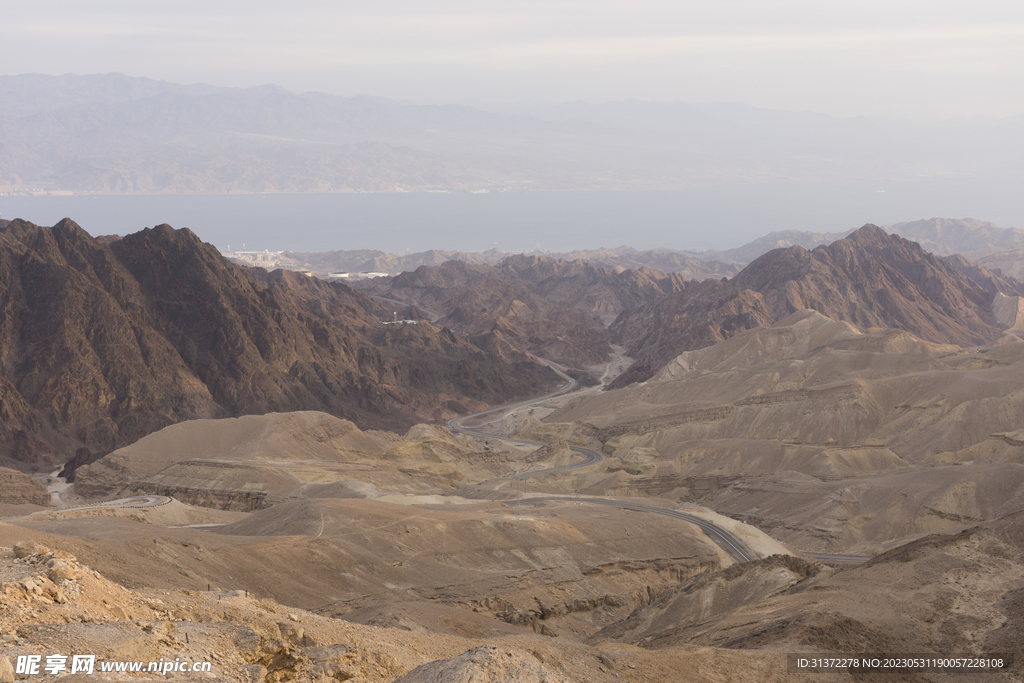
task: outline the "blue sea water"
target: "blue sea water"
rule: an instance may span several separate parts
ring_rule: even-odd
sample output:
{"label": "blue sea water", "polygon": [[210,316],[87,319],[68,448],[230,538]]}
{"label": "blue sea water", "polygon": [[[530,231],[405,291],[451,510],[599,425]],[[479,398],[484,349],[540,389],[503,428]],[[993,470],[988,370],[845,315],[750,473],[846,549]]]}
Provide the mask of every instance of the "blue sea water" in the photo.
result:
{"label": "blue sea water", "polygon": [[639,249],[661,247],[698,250],[735,247],[774,230],[842,231],[871,222],[881,225],[933,217],[960,218],[971,217],[994,222],[1001,227],[1024,227],[1024,208],[1012,183],[955,179],[892,182],[788,181],[699,186],[675,191],[463,193],[204,195],[140,195],[0,196],[0,214],[4,218],[22,218],[47,226],[69,216],[93,235],[124,234],[162,223],[189,228],[221,249],[320,251],[369,247],[394,252],[442,249],[484,250],[494,247],[507,251],[553,251],[629,245]]}

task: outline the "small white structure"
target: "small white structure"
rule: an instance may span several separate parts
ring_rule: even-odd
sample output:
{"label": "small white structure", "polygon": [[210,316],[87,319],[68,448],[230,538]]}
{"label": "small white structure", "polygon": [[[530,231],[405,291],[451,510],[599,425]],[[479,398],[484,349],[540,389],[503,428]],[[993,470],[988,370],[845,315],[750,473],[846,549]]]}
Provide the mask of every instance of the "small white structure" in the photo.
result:
{"label": "small white structure", "polygon": [[342,273],[332,273],[328,275],[329,279],[347,279],[356,280],[383,277],[389,277],[391,273],[375,272],[352,272]]}
{"label": "small white structure", "polygon": [[221,252],[224,257],[241,264],[252,266],[265,268],[269,270],[279,267],[287,267],[295,262],[283,257],[284,252],[280,251],[272,252],[268,250],[258,251],[231,251],[229,244],[227,252]]}

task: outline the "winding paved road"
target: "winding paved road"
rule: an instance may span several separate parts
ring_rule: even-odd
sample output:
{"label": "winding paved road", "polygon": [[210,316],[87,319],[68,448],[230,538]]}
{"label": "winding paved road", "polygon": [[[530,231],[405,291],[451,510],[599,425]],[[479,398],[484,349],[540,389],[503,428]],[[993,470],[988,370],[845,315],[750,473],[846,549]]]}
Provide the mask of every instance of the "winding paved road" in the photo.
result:
{"label": "winding paved road", "polygon": [[[576,387],[576,380],[544,360],[538,358],[537,360],[557,373],[566,383],[562,388],[548,394],[527,400],[509,404],[453,419],[448,422],[448,428],[455,433],[461,433],[485,439],[494,439],[523,444],[542,446],[547,444],[541,442],[488,433],[464,426],[464,421],[497,413],[504,413],[511,409],[549,399],[563,394],[570,391]],[[586,466],[600,461],[603,457],[599,452],[589,449],[570,446],[571,450],[584,455],[584,460],[579,462],[559,467],[521,473],[508,478],[516,480],[523,480],[544,474],[564,471]]]}
{"label": "winding paved road", "polygon": [[744,562],[759,559],[759,555],[750,549],[732,533],[706,519],[687,513],[676,510],[638,503],[610,499],[587,497],[550,496],[506,501],[510,505],[534,504],[553,500],[602,505],[635,511],[663,515],[686,521],[697,526],[714,542],[721,547],[737,561]]}
{"label": "winding paved road", "polygon": [[140,495],[130,497],[117,499],[75,507],[63,508],[56,511],[62,513],[83,510],[102,508],[134,508],[153,507],[168,504],[173,500],[169,497],[157,495]]}
{"label": "winding paved road", "polygon": [[[638,503],[610,499],[585,497],[547,496],[509,501],[510,505],[529,504],[552,500],[567,501],[610,506],[618,508],[667,516],[689,522],[697,526],[713,541],[737,561],[743,562],[759,559],[759,555],[750,549],[736,536],[722,527],[698,516],[676,510]],[[513,408],[533,403],[566,393],[576,386],[575,380],[552,366],[548,365],[568,383],[556,392],[529,400],[510,404],[450,420],[447,425],[451,431],[470,435],[480,438],[502,440],[515,443],[544,446],[544,442],[535,441],[488,433],[463,426],[464,421],[506,411]],[[585,456],[584,460],[564,466],[520,473],[507,478],[522,481],[533,477],[585,467],[602,460],[602,454],[591,449],[570,446],[571,450]],[[824,553],[802,552],[825,564],[856,564],[871,560],[872,556]]]}
{"label": "winding paved road", "polygon": [[[562,388],[548,394],[453,419],[448,422],[448,428],[455,433],[461,433],[487,439],[491,438],[529,445],[544,446],[543,442],[533,441],[486,433],[463,425],[465,421],[496,413],[504,413],[514,408],[539,402],[559,396],[573,390],[576,386],[576,380],[547,361],[533,356],[536,360],[558,374],[566,383]],[[586,466],[600,461],[603,456],[594,450],[577,447],[569,447],[574,451],[584,455],[583,461],[565,466],[517,474],[509,478],[516,480],[523,480],[540,475],[564,471]],[[439,313],[417,306],[420,311],[428,315],[432,323],[440,318]],[[402,306],[413,305],[385,297],[374,296],[379,300]],[[608,374],[607,370],[602,382]]]}
{"label": "winding paved road", "polygon": [[[737,561],[743,562],[759,559],[759,555],[750,549],[732,533],[714,523],[695,515],[676,510],[649,505],[603,498],[552,496],[508,501],[512,505],[529,504],[551,500],[555,500],[611,506],[617,508],[668,516],[688,522],[697,526],[713,541]],[[545,360],[534,357],[539,362],[550,368],[566,381],[566,385],[554,392],[527,400],[509,404],[449,420],[448,427],[451,431],[486,439],[496,439],[516,443],[542,446],[546,443],[483,432],[463,425],[465,421],[497,413],[504,413],[514,408],[543,401],[572,391],[577,385],[574,379]],[[582,461],[558,467],[526,472],[511,476],[507,479],[522,481],[533,477],[585,467],[598,462],[603,458],[602,454],[592,449],[570,446],[571,450],[585,456]],[[872,556],[802,552],[825,564],[856,564],[871,560]],[[439,318],[438,313],[421,308],[435,323]],[[408,305],[398,301],[381,297],[375,297],[395,304]],[[603,387],[611,366],[611,362],[600,382]]]}
{"label": "winding paved road", "polygon": [[[40,513],[45,512],[60,513],[107,508],[135,508],[154,507],[170,503],[173,499],[168,497],[156,495],[140,495],[131,497],[117,499],[73,507],[62,507],[37,511]],[[31,513],[13,517],[1,518],[5,521],[13,521],[30,517],[35,513]]]}
{"label": "winding paved road", "polygon": [[[530,504],[552,500],[601,505],[642,512],[664,515],[685,521],[697,526],[713,541],[737,561],[744,562],[760,558],[731,532],[703,518],[680,511],[645,504],[600,498],[585,497],[550,496],[508,501],[513,505]],[[462,425],[464,421],[506,411],[516,407],[541,401],[563,394],[575,388],[576,382],[566,374],[542,360],[538,359],[557,373],[568,382],[561,389],[546,395],[453,419],[448,422],[449,429],[455,432],[488,439],[497,439],[517,443],[544,446],[544,442],[540,442],[486,433]],[[542,475],[566,471],[583,467],[599,462],[603,457],[601,453],[591,449],[570,446],[571,450],[585,456],[584,460],[564,466],[520,473],[507,478],[513,480],[523,480]]]}

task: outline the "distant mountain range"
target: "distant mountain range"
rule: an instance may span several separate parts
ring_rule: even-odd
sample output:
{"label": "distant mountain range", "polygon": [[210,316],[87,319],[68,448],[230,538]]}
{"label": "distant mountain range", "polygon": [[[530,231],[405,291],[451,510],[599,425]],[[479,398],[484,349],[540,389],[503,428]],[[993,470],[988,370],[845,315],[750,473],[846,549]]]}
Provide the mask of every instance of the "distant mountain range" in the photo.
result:
{"label": "distant mountain range", "polygon": [[[435,266],[453,260],[474,264],[495,264],[517,254],[496,249],[480,252],[434,250],[409,254],[392,254],[376,250],[359,249],[325,252],[284,252],[284,256],[316,272],[324,273],[347,272],[364,273],[371,272],[396,273],[413,271],[421,266]],[[649,268],[679,274],[688,279],[720,278],[735,275],[740,269],[739,265],[699,259],[686,253],[666,248],[660,248],[640,251],[624,245],[615,249],[576,250],[569,252],[534,252],[526,255],[550,259],[572,261],[579,260],[607,269],[628,269]]]}
{"label": "distant mountain range", "polygon": [[[564,260],[581,260],[608,270],[650,268],[696,280],[715,279],[734,276],[748,263],[774,249],[798,246],[808,249],[830,244],[851,234],[852,229],[844,232],[822,233],[790,230],[773,232],[734,249],[691,252],[662,248],[640,251],[628,246],[556,253],[536,252],[529,255]],[[991,223],[970,218],[960,219],[933,218],[885,226],[881,229],[918,243],[929,252],[942,256],[961,253],[991,270],[999,267],[1006,274],[1020,279],[1024,271],[1024,230],[999,227]],[[424,265],[439,265],[450,259],[473,264],[497,263],[514,254],[496,249],[479,252],[433,250],[408,254],[392,254],[377,250],[360,249],[325,252],[284,252],[285,256],[316,272],[375,272],[394,273],[411,271]]]}
{"label": "distant mountain range", "polygon": [[[958,219],[932,218],[918,221],[897,223],[891,226],[883,226],[884,230],[916,242],[928,251],[943,256],[976,250],[1006,247],[1024,241],[1024,230],[1009,228],[1000,228],[992,223],[970,218]],[[739,247],[726,250],[710,250],[702,252],[687,252],[703,260],[746,264],[772,249],[796,246],[812,249],[820,245],[827,245],[852,233],[853,229],[843,232],[822,233],[790,230],[773,232]]]}
{"label": "distant mountain range", "polygon": [[992,223],[971,218],[957,219],[932,218],[925,220],[897,223],[887,230],[919,244],[926,250],[941,256],[946,256],[958,253],[966,254],[974,250],[989,248],[1001,248],[1024,242],[1024,230],[1012,228],[1000,228]]}
{"label": "distant mountain range", "polygon": [[837,118],[812,113],[764,110],[742,105],[635,102],[575,103],[507,114],[458,105],[430,106],[405,104],[369,96],[340,97],[318,93],[292,93],[275,86],[238,89],[179,84],[110,74],[82,76],[0,76],[0,187],[112,193],[359,192],[426,190],[458,191],[544,189],[671,189],[709,183],[804,179],[915,179],[925,177],[1021,177],[1017,152],[1024,147],[1023,118],[955,120],[922,124],[887,119]]}
{"label": "distant mountain range", "polygon": [[1006,275],[1017,279],[1024,280],[1024,241],[1002,247],[990,247],[966,252],[964,256],[977,264],[991,270],[998,269]]}
{"label": "distant mountain range", "polygon": [[704,261],[732,263],[743,265],[774,249],[785,248],[796,246],[812,249],[820,245],[827,245],[850,234],[853,229],[843,232],[831,232],[827,233],[791,230],[775,231],[735,248],[724,250],[709,250],[701,252],[687,252]]}

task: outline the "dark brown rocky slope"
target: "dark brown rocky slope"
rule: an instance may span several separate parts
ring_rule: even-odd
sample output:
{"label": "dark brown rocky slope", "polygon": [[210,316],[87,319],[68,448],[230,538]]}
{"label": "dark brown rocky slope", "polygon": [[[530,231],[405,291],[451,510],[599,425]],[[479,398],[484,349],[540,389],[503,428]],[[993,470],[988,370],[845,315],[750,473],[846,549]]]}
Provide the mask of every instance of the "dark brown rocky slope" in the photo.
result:
{"label": "dark brown rocky slope", "polygon": [[608,359],[608,346],[604,333],[604,320],[611,320],[620,312],[682,288],[686,278],[651,269],[608,271],[582,261],[564,261],[536,255],[518,255],[509,257],[494,265],[450,261],[438,266],[423,266],[412,272],[360,283],[360,288],[378,295],[416,304],[441,316],[440,322],[468,335],[483,348],[510,348],[576,365],[594,364]]}
{"label": "dark brown rocky slope", "polygon": [[451,331],[429,324],[397,328],[379,324],[390,312],[358,291],[283,271],[257,276],[229,263],[192,233],[163,225],[115,240],[96,240],[67,218],[50,229],[15,219],[0,234],[0,460],[16,466],[60,464],[81,450],[77,463],[117,448],[165,426],[185,419],[297,410],[319,410],[346,418],[366,428],[404,428],[417,421],[446,418],[471,406],[532,394],[557,380],[549,371],[523,355],[494,356],[458,338]]}
{"label": "dark brown rocky slope", "polygon": [[515,280],[506,278],[495,266],[469,264],[459,261],[450,261],[435,267],[423,266],[411,273],[401,273],[388,283],[377,281],[368,290],[396,300],[409,302],[440,315],[440,323],[467,335],[481,348],[531,353],[575,365],[598,363],[607,358],[608,347],[601,330],[603,326],[598,317],[534,294]]}
{"label": "dark brown rocky slope", "polygon": [[503,281],[515,282],[530,289],[531,293],[582,311],[600,316],[617,315],[624,310],[636,307],[667,293],[681,289],[688,279],[676,273],[667,273],[644,265],[634,269],[614,268],[606,269],[580,259],[569,260],[533,255],[515,255],[505,259],[496,267]]}
{"label": "dark brown rocky slope", "polygon": [[732,280],[689,282],[683,289],[621,314],[609,329],[613,340],[624,344],[636,363],[615,381],[618,386],[645,379],[680,352],[710,346],[743,330],[769,325],[800,309],[813,309],[833,319],[849,322],[861,329],[898,327],[928,341],[968,346],[989,342],[1002,335],[991,309],[996,287],[1011,288],[1006,294],[1017,294],[1021,284],[1007,278],[982,278],[924,251],[919,245],[868,224],[845,238],[810,251],[798,246],[773,250],[752,262]]}

